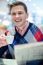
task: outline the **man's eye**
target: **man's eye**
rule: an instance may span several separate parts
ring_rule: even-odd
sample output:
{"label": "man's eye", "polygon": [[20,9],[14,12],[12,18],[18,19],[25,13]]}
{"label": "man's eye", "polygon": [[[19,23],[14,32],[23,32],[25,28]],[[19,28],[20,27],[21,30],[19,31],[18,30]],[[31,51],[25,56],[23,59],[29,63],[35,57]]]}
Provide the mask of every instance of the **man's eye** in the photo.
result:
{"label": "man's eye", "polygon": [[12,15],[16,15],[16,13],[12,13]]}
{"label": "man's eye", "polygon": [[22,12],[18,13],[19,15],[23,13],[20,13]]}

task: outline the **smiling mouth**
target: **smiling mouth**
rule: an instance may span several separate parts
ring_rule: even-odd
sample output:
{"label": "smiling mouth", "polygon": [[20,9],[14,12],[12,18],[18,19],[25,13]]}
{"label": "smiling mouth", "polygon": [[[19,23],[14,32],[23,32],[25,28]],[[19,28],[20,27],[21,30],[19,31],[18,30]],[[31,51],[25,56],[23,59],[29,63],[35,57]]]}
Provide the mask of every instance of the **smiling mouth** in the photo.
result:
{"label": "smiling mouth", "polygon": [[23,20],[21,19],[20,20],[16,20],[14,21],[19,22]]}

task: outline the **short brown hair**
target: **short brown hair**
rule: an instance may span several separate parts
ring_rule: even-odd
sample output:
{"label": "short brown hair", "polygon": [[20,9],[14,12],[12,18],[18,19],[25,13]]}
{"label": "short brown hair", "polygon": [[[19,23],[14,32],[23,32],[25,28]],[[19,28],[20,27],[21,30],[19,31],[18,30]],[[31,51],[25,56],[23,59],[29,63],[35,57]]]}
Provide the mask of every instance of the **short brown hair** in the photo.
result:
{"label": "short brown hair", "polygon": [[27,7],[23,2],[19,1],[15,2],[11,4],[8,4],[10,12],[8,13],[11,14],[11,10],[13,6],[23,5],[21,6],[23,6],[26,13],[27,13]]}

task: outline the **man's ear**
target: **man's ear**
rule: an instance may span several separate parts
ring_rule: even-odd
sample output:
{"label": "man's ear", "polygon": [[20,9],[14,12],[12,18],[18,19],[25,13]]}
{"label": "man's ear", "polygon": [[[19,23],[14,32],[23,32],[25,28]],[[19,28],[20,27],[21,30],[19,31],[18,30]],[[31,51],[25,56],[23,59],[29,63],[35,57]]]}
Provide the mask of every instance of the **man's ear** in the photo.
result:
{"label": "man's ear", "polygon": [[26,20],[28,21],[29,15],[29,13],[27,13],[27,14],[26,18],[27,16]]}
{"label": "man's ear", "polygon": [[27,17],[28,19],[29,15],[27,12]]}
{"label": "man's ear", "polygon": [[27,20],[29,16],[29,15],[27,12]]}

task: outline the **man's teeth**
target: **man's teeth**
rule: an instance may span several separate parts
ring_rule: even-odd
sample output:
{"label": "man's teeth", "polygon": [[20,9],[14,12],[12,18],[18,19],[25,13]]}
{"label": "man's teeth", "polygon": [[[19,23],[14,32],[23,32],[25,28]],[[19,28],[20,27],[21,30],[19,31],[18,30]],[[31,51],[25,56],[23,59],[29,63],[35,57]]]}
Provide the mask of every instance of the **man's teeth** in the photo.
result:
{"label": "man's teeth", "polygon": [[16,20],[16,22],[20,22],[22,20]]}

